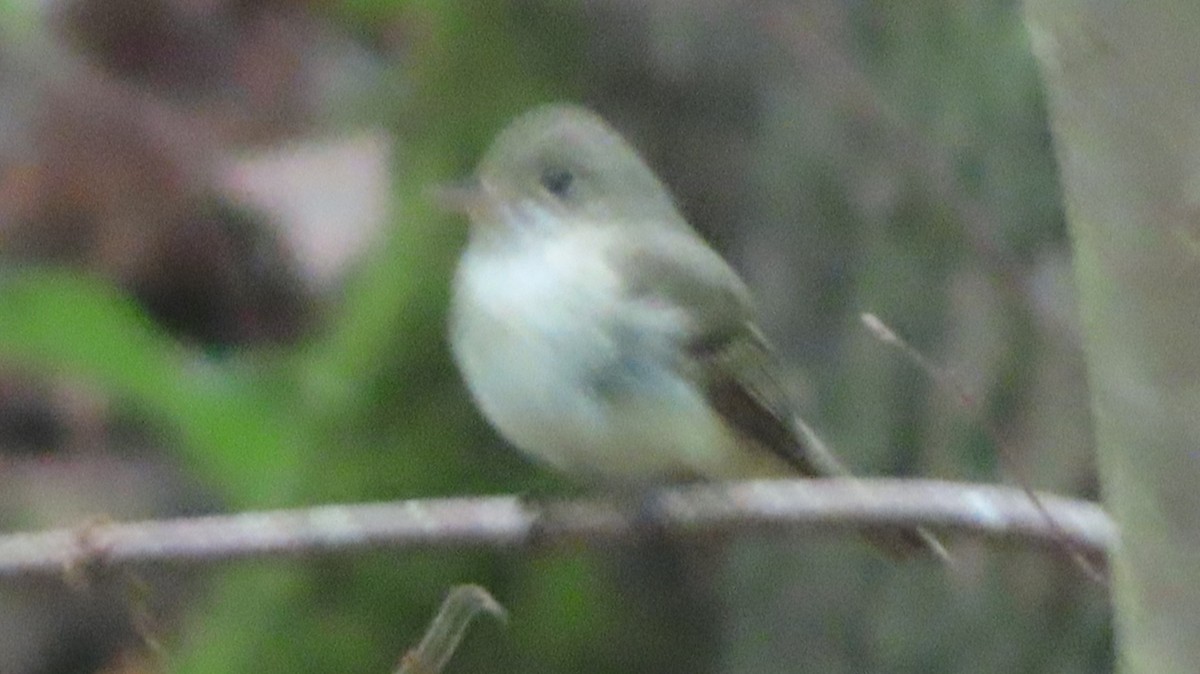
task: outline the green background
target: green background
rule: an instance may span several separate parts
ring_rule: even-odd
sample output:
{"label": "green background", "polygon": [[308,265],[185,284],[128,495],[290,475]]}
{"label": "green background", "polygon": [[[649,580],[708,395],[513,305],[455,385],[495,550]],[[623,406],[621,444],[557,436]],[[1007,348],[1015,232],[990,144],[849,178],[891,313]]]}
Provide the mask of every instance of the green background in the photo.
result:
{"label": "green background", "polygon": [[[573,494],[579,488],[524,462],[486,427],[453,370],[443,335],[449,284],[466,225],[432,208],[427,186],[465,175],[495,132],[512,116],[540,102],[569,99],[593,106],[630,137],[673,190],[684,212],[755,288],[764,328],[784,356],[807,418],[859,472],[985,481],[1008,479],[987,425],[995,425],[1013,461],[1036,487],[1095,498],[1096,486],[1068,248],[1038,76],[1016,3],[993,1],[739,3],[353,2],[229,4],[209,39],[232,50],[250,38],[252,21],[279,11],[307,27],[304,49],[348,49],[354,58],[321,64],[333,75],[291,81],[298,102],[257,114],[293,116],[291,123],[224,137],[214,152],[232,154],[378,127],[393,139],[388,222],[334,284],[306,291],[316,317],[286,340],[207,339],[168,329],[131,296],[122,278],[88,257],[41,256],[0,237],[0,361],[31,379],[85,388],[201,484],[209,504],[228,510],[488,493]],[[772,534],[695,544],[503,552],[373,552],[310,560],[268,560],[197,572],[199,588],[159,609],[153,631],[164,645],[153,666],[181,672],[384,672],[417,639],[449,586],[470,581],[487,587],[511,615],[506,628],[484,620],[469,633],[449,672],[1108,672],[1112,639],[1106,595],[1060,555],[952,540],[961,567],[952,572],[931,563],[893,564],[856,540]],[[38,82],[101,77],[156,100],[181,117],[210,115],[215,105],[249,105],[226,83],[223,57],[187,56],[196,29],[169,14],[139,23],[128,3],[116,3],[103,22],[39,15],[8,5],[8,49]],[[962,380],[981,405],[971,412],[859,326],[862,311],[874,312]],[[183,46],[144,57],[126,47],[147,33],[146,44]],[[13,528],[42,522],[35,513],[8,513]],[[252,226],[270,228],[269,217],[248,212]],[[87,111],[91,89],[73,92]]]}

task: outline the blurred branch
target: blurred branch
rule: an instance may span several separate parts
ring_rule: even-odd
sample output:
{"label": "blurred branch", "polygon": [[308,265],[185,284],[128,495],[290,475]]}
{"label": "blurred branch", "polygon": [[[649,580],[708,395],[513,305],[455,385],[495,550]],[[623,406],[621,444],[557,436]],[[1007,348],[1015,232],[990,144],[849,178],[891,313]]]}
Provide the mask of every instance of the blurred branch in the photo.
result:
{"label": "blurred branch", "polygon": [[414,500],[375,504],[322,506],[313,508],[130,523],[96,522],[74,528],[0,536],[0,578],[86,571],[112,565],[172,562],[197,564],[239,559],[354,551],[372,548],[515,548],[554,543],[600,544],[633,538],[646,532],[687,537],[763,528],[844,531],[883,526],[923,526],[1051,547],[1059,546],[1065,537],[1078,550],[1102,555],[1118,538],[1115,526],[1098,504],[1041,494],[1042,507],[1054,518],[1050,522],[1021,489],[1003,486],[910,480],[873,480],[837,479],[742,482],[663,489],[639,509],[600,499],[538,504],[510,496]]}

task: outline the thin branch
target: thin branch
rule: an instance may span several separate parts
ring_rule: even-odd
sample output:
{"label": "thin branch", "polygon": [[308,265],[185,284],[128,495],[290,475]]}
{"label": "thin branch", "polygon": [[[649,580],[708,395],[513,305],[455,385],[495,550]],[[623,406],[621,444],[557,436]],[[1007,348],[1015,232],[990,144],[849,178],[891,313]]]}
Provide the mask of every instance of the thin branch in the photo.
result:
{"label": "thin branch", "polygon": [[[987,418],[976,398],[948,369],[939,365],[901,337],[877,316],[870,313],[862,313],[861,318],[862,322],[874,336],[882,342],[899,350],[931,379],[940,389],[954,397],[965,410],[974,415],[994,446],[1003,467],[1015,480],[1034,506],[1047,520],[1048,526],[1055,531],[1059,529],[1051,514],[1044,506],[1039,496],[1034,490],[1030,479],[1011,447],[1005,441],[998,427]],[[1069,552],[1077,565],[1091,580],[1101,584],[1106,583],[1106,577],[1102,570],[1090,561],[1083,550],[1077,548],[1069,537],[1059,534],[1060,541]]]}
{"label": "thin branch", "polygon": [[158,563],[204,564],[228,560],[352,552],[366,549],[485,548],[507,549],[563,543],[603,544],[646,534],[649,525],[656,534],[689,537],[769,528],[837,532],[882,526],[918,526],[1060,548],[1063,535],[1082,551],[1100,556],[1117,541],[1116,527],[1098,504],[1041,494],[1042,507],[1053,516],[1054,527],[1021,489],[1002,486],[911,480],[834,479],[742,482],[665,489],[655,495],[651,521],[643,511],[600,499],[538,504],[510,496],[414,500],[374,504],[332,506],[190,518],[123,523],[99,520],[74,528],[0,536],[0,578],[85,572],[107,566]]}

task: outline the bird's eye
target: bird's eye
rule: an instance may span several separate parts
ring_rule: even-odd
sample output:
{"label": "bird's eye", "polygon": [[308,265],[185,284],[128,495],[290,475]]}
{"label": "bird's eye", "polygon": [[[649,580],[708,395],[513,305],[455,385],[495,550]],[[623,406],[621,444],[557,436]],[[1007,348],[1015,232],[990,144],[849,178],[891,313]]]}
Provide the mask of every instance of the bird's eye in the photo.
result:
{"label": "bird's eye", "polygon": [[575,179],[575,175],[569,170],[561,168],[553,167],[544,170],[541,175],[540,180],[541,184],[548,192],[557,197],[564,198],[568,196],[571,191]]}

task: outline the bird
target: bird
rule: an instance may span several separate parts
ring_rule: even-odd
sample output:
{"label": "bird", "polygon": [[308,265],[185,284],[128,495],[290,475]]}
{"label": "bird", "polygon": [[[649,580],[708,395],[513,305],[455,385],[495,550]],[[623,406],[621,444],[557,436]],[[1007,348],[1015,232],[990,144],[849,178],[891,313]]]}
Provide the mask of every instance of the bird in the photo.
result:
{"label": "bird", "polygon": [[[782,377],[781,363],[758,325],[750,290],[730,265],[687,222],[671,194],[634,148],[601,117],[578,104],[547,104],[520,115],[499,133],[468,179],[439,191],[438,201],[469,219],[467,241],[454,275],[448,323],[452,356],[477,407],[501,436],[533,459],[584,482],[644,488],[671,483],[783,477],[847,477],[850,473],[803,421]],[[874,528],[864,531],[871,542],[897,558],[930,546],[930,535],[916,528]]]}

